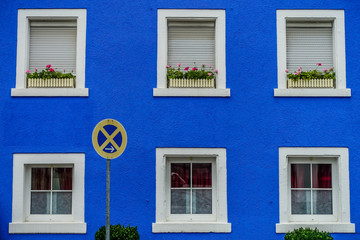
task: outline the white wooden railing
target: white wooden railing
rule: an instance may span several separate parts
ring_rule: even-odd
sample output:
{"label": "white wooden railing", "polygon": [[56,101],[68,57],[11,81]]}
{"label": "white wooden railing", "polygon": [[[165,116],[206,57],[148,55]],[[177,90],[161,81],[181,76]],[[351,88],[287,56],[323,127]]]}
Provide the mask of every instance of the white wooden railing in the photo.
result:
{"label": "white wooden railing", "polygon": [[169,88],[214,88],[215,86],[215,80],[213,79],[173,79],[169,79]]}
{"label": "white wooden railing", "polygon": [[31,78],[27,79],[27,87],[30,88],[74,88],[75,86],[75,78],[52,78],[48,79],[36,78]]}
{"label": "white wooden railing", "polygon": [[312,79],[306,80],[300,79],[295,81],[291,79],[288,79],[287,84],[288,82],[288,88],[334,88],[334,79]]}

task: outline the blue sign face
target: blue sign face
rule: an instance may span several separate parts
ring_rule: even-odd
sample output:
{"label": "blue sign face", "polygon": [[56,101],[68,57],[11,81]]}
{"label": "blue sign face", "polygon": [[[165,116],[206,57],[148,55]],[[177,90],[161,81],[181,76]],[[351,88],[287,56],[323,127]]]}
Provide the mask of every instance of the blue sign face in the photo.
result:
{"label": "blue sign face", "polygon": [[105,119],[96,125],[94,129],[92,139],[94,147],[98,154],[103,157],[108,159],[112,159],[117,157],[121,155],[125,148],[127,143],[127,137],[126,132],[124,128],[120,123],[115,120],[111,119]]}
{"label": "blue sign face", "polygon": [[[114,141],[110,141],[106,146],[105,144],[102,150],[103,151],[109,153],[113,153],[117,152],[122,143],[122,137],[121,132],[117,131],[117,134],[111,139]],[[112,136],[112,135],[117,129],[117,127],[113,125],[105,125],[100,131],[98,135],[98,142],[99,146],[103,146],[103,145],[108,138],[104,135],[107,133],[107,136]],[[103,133],[105,130],[105,134]]]}

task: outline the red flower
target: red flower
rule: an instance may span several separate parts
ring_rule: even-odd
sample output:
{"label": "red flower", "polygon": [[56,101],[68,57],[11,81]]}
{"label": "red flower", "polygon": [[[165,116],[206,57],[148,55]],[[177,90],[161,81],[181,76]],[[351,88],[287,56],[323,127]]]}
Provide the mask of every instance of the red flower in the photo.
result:
{"label": "red flower", "polygon": [[191,71],[196,71],[198,69],[195,67],[191,69],[193,70]]}
{"label": "red flower", "polygon": [[54,72],[54,69],[52,68],[49,69],[50,72]]}
{"label": "red flower", "polygon": [[51,65],[49,64],[50,65],[46,65],[46,68],[51,68]]}
{"label": "red flower", "polygon": [[322,66],[322,63],[317,63],[318,66]]}
{"label": "red flower", "polygon": [[189,66],[187,67],[185,67],[184,70],[187,71],[189,70]]}

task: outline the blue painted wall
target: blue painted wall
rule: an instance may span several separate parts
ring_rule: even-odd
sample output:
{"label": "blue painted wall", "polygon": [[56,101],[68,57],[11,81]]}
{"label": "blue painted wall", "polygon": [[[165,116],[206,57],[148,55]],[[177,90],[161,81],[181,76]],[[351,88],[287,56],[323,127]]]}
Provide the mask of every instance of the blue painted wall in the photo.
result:
{"label": "blue painted wall", "polygon": [[[360,230],[360,187],[358,183],[360,176],[360,91],[359,80],[360,5],[359,1],[325,0],[312,1],[264,0],[241,1],[227,0],[193,1],[167,0],[149,1],[140,0],[124,1],[72,1],[66,0],[4,1],[0,3],[1,28],[0,47],[0,153],[1,159],[0,182],[0,239],[48,239],[94,239],[94,234],[105,222],[105,188],[106,162],[95,153],[91,141],[91,134],[95,125],[104,118],[115,118],[123,124],[128,133],[128,145],[123,155],[112,162],[111,223],[137,225],[142,239],[205,239],[283,239],[284,234],[275,234],[275,224],[279,222],[278,169],[278,148],[282,146],[321,146],[348,147],[350,155],[350,186],[351,220]],[[228,205],[228,218],[232,226],[232,234],[152,234],[151,225],[155,220],[155,147],[227,147]],[[10,97],[10,89],[15,87],[17,35],[17,12],[18,8],[87,8],[86,86],[91,91],[88,98],[37,98]],[[157,11],[161,8],[226,9],[226,47],[227,87],[231,89],[231,98],[153,98],[152,91],[156,86],[157,38]],[[345,9],[347,86],[352,92],[352,98],[273,98],[273,90],[277,86],[276,23],[276,9]],[[85,218],[88,230],[86,235],[8,235],[8,225],[11,221],[12,193],[12,153],[35,153],[82,152],[86,153],[85,178]],[[359,229],[356,234],[332,234],[337,239],[360,239]]]}

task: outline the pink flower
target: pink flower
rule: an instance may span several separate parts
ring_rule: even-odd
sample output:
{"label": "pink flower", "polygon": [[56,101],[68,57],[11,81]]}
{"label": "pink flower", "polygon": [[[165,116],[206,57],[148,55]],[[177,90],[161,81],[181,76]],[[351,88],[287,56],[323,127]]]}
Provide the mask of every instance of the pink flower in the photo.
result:
{"label": "pink flower", "polygon": [[38,71],[38,67],[37,68],[36,66],[35,71]]}
{"label": "pink flower", "polygon": [[286,68],[285,73],[288,73],[288,69],[287,70]]}
{"label": "pink flower", "polygon": [[197,69],[198,68],[194,67],[193,66],[192,71],[196,71]]}
{"label": "pink flower", "polygon": [[216,69],[213,71],[216,73],[218,73],[218,70]]}
{"label": "pink flower", "polygon": [[166,68],[169,68],[171,66],[167,65],[166,64]]}
{"label": "pink flower", "polygon": [[209,65],[209,68],[213,67],[211,66],[213,65]]}
{"label": "pink flower", "polygon": [[301,71],[302,69],[302,67],[300,67],[299,66],[298,71]]}
{"label": "pink flower", "polygon": [[72,69],[72,72],[74,72],[74,69]]}
{"label": "pink flower", "polygon": [[50,72],[54,72],[54,69],[52,68],[49,69]]}
{"label": "pink flower", "polygon": [[186,71],[188,71],[189,70],[189,66],[188,66],[183,69]]}
{"label": "pink flower", "polygon": [[300,74],[302,72],[299,70],[298,69],[297,74]]}
{"label": "pink flower", "polygon": [[50,65],[46,65],[46,68],[51,68],[51,65],[49,64]]}
{"label": "pink flower", "polygon": [[213,75],[211,74],[213,73],[208,73],[209,76]]}
{"label": "pink flower", "polygon": [[326,72],[329,70],[327,69],[322,70],[325,72]]}
{"label": "pink flower", "polygon": [[28,71],[27,69],[26,74],[30,74],[31,73],[29,69]]}
{"label": "pink flower", "polygon": [[181,63],[177,63],[177,65],[179,68],[182,64]]}
{"label": "pink flower", "polygon": [[299,73],[300,72],[295,72],[294,75],[298,75]]}
{"label": "pink flower", "polygon": [[318,66],[322,66],[322,63],[317,63]]}
{"label": "pink flower", "polygon": [[202,64],[202,67],[205,67],[205,64]]}

